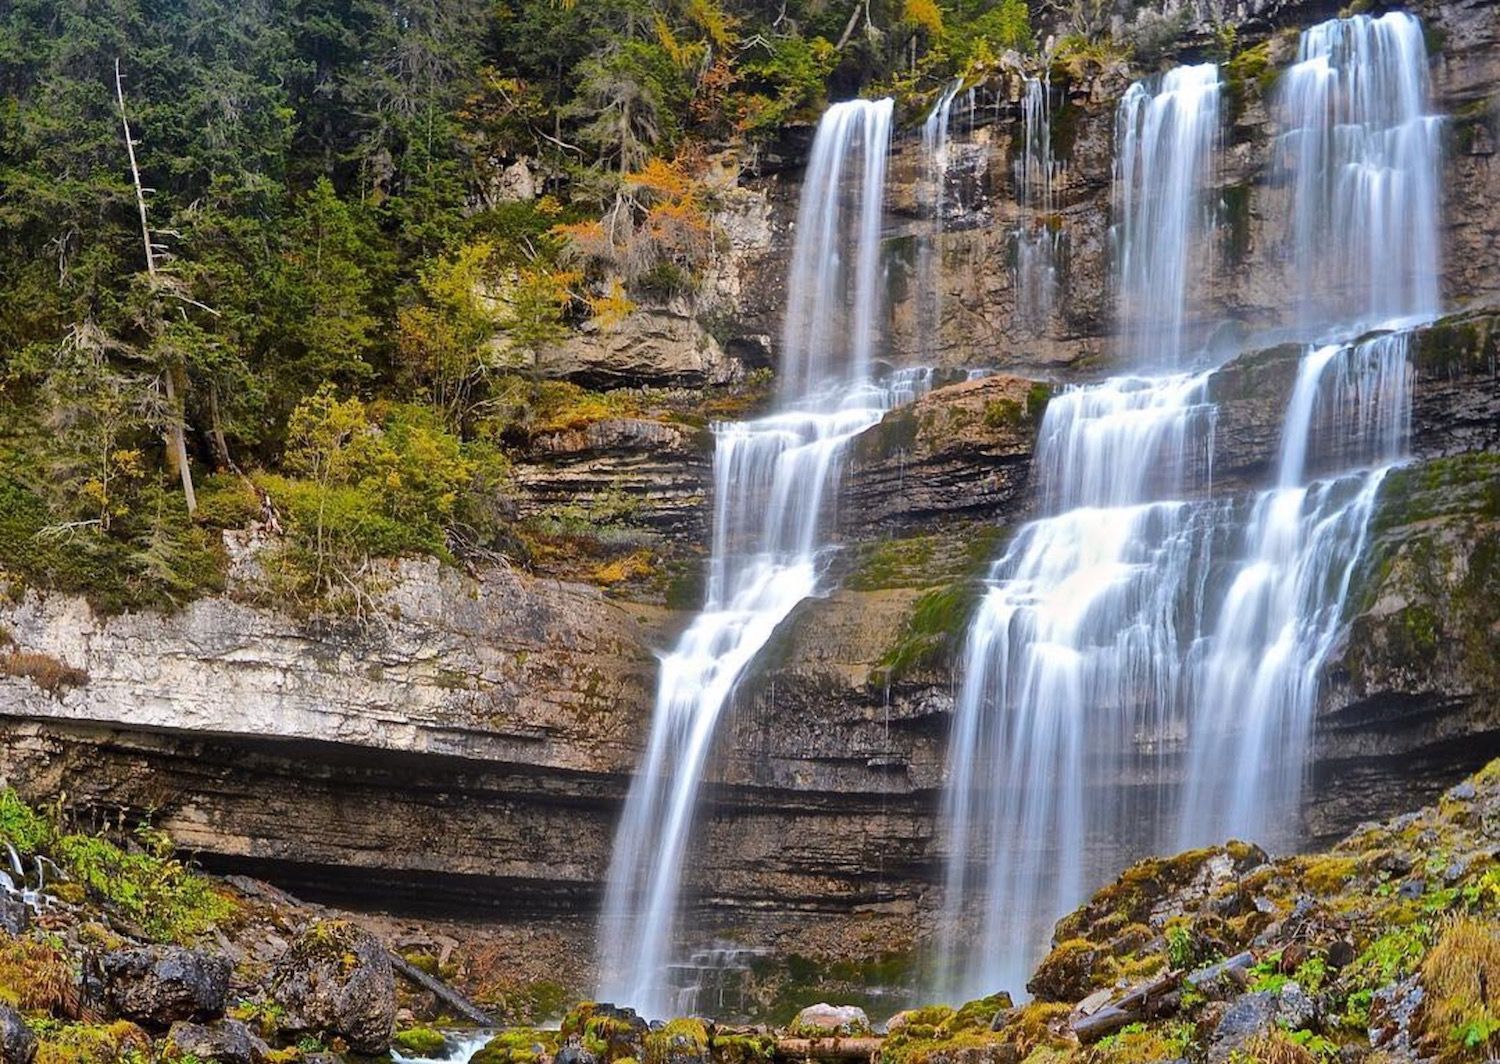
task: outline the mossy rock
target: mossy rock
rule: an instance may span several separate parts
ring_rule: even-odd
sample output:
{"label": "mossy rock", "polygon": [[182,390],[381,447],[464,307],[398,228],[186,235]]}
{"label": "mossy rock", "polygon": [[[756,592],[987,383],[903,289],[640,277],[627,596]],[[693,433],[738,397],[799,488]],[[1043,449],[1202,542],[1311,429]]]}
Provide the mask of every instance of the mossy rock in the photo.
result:
{"label": "mossy rock", "polygon": [[1100,969],[1102,958],[1101,951],[1086,939],[1077,938],[1064,941],[1055,946],[1042,961],[1027,984],[1027,989],[1040,1000],[1054,1002],[1076,1002],[1087,996],[1095,988],[1096,974]]}
{"label": "mossy rock", "polygon": [[605,1064],[614,1064],[627,1058],[645,1059],[649,1026],[632,1010],[591,1002],[581,1002],[564,1017],[559,1034],[564,1041],[574,1041]]}
{"label": "mossy rock", "polygon": [[408,1056],[430,1058],[440,1056],[446,1046],[446,1038],[441,1032],[429,1027],[416,1027],[396,1032],[393,1040],[393,1047]]}
{"label": "mossy rock", "polygon": [[533,1028],[512,1028],[496,1035],[471,1058],[471,1064],[533,1064],[542,1057],[555,1055],[559,1045],[559,1032]]}
{"label": "mossy rock", "polygon": [[704,1023],[697,1019],[685,1018],[670,1021],[659,1030],[653,1031],[646,1037],[644,1063],[649,1064],[695,1064],[708,1060],[709,1037]]}
{"label": "mossy rock", "polygon": [[716,1032],[710,1039],[710,1058],[714,1064],[764,1064],[774,1057],[776,1039],[772,1035],[757,1033],[739,1033],[721,1034]]}

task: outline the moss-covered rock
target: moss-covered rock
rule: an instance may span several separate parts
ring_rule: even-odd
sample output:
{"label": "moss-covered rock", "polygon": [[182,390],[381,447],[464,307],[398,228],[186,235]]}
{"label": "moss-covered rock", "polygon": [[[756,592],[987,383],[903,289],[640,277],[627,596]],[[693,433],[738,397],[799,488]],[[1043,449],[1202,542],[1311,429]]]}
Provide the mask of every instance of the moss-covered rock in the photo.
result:
{"label": "moss-covered rock", "polygon": [[392,1040],[393,1048],[408,1056],[433,1057],[440,1055],[446,1045],[446,1038],[441,1032],[429,1027],[414,1027],[398,1031]]}
{"label": "moss-covered rock", "polygon": [[649,1027],[633,1010],[592,1002],[582,1002],[569,1011],[562,1021],[560,1035],[564,1041],[574,1041],[604,1064],[614,1064],[627,1058],[639,1061],[646,1059]]}
{"label": "moss-covered rock", "polygon": [[559,1046],[560,1034],[556,1031],[532,1028],[511,1028],[496,1035],[471,1058],[471,1064],[533,1064],[541,1058],[555,1054]]}

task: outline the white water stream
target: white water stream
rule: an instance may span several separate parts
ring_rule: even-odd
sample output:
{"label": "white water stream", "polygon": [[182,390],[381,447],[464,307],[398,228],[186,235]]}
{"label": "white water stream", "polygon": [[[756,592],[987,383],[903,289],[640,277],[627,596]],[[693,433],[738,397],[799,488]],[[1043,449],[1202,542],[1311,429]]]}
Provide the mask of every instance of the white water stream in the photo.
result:
{"label": "white water stream", "polygon": [[815,137],[799,209],[784,331],[780,411],[754,421],[716,425],[713,541],[705,606],[663,661],[646,751],[633,780],[614,844],[600,931],[599,999],[630,1006],[651,1017],[674,1015],[679,989],[672,973],[677,949],[684,867],[702,777],[719,720],[743,672],[794,607],[816,592],[826,556],[824,533],[828,509],[837,492],[846,445],[894,405],[911,400],[926,384],[926,370],[900,371],[876,383],[871,376],[883,300],[879,242],[892,104],[884,100],[841,103],[826,111]]}

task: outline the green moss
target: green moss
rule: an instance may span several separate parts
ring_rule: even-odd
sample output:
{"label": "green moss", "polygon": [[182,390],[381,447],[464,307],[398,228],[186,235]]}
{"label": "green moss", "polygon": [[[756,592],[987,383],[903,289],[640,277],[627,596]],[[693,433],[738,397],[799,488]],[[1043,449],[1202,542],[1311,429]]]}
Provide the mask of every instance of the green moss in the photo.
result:
{"label": "green moss", "polygon": [[125,1020],[104,1024],[74,1023],[59,1024],[49,1023],[32,1024],[39,1039],[35,1064],[113,1064],[124,1059],[149,1059],[152,1046],[150,1037],[139,1027]]}
{"label": "green moss", "polygon": [[984,424],[991,429],[1005,429],[1018,430],[1026,424],[1026,414],[1021,402],[1008,398],[1001,398],[987,402],[984,407],[983,418]]}
{"label": "green moss", "polygon": [[1026,413],[1033,423],[1040,424],[1053,393],[1050,385],[1044,382],[1034,382],[1029,387],[1025,399]]}
{"label": "green moss", "polygon": [[645,1039],[645,1064],[680,1064],[685,1061],[706,1059],[708,1038],[706,1027],[700,1020],[687,1018],[669,1021],[659,1030],[651,1032]]}
{"label": "green moss", "polygon": [[1278,73],[1271,61],[1271,41],[1266,41],[1241,50],[1221,66],[1228,113],[1232,123],[1241,117],[1252,100],[1264,98],[1273,88]]}
{"label": "green moss", "polygon": [[1234,263],[1243,262],[1250,251],[1251,186],[1247,184],[1227,185],[1219,191],[1222,216],[1228,222],[1225,233],[1225,250],[1227,259]]}
{"label": "green moss", "polygon": [[903,1024],[888,1035],[881,1048],[880,1064],[923,1064],[952,1059],[966,1051],[1012,1045],[1009,1035],[992,1031],[991,1026],[997,1014],[1011,1009],[1013,1004],[1009,994],[1000,993],[966,1003],[957,1010],[944,1006],[929,1006],[903,1014]]}
{"label": "green moss", "polygon": [[1149,1062],[1183,1059],[1192,1043],[1195,1031],[1192,1025],[1178,1021],[1158,1024],[1132,1023],[1115,1034],[1100,1040],[1092,1049],[1089,1059],[1117,1064],[1149,1064]]}
{"label": "green moss", "polygon": [[882,541],[861,548],[860,559],[856,568],[845,581],[845,586],[855,590],[874,590],[890,588],[931,585],[924,575],[930,570],[934,557],[940,545],[939,536],[923,535]]}
{"label": "green moss", "polygon": [[1354,875],[1358,869],[1360,863],[1356,858],[1335,855],[1306,858],[1302,865],[1302,879],[1309,889],[1319,894],[1330,894],[1342,888]]}
{"label": "green moss", "polygon": [[714,1064],[762,1064],[773,1059],[776,1038],[769,1034],[714,1034],[710,1044],[710,1054]]}
{"label": "green moss", "polygon": [[533,1064],[541,1058],[555,1054],[559,1044],[558,1032],[549,1030],[523,1027],[505,1030],[494,1037],[471,1058],[471,1064]]}
{"label": "green moss", "polygon": [[1500,331],[1497,327],[1497,315],[1492,311],[1475,311],[1456,314],[1438,320],[1428,327],[1414,332],[1412,342],[1412,361],[1419,375],[1455,375],[1463,373],[1485,374],[1492,367],[1500,354]]}
{"label": "green moss", "polygon": [[396,1032],[393,1041],[394,1047],[409,1056],[429,1058],[440,1056],[446,1045],[445,1036],[437,1030],[427,1027],[416,1027]]}
{"label": "green moss", "polygon": [[960,645],[974,611],[981,598],[983,587],[977,583],[964,583],[929,590],[916,601],[897,641],[879,660],[875,675],[877,683],[889,685],[919,672],[941,667],[949,661]]}

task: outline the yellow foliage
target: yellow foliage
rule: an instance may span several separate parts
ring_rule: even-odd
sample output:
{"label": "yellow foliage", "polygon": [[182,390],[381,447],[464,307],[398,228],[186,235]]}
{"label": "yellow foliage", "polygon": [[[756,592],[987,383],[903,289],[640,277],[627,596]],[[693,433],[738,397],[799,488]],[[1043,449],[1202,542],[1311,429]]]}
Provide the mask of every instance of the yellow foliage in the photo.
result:
{"label": "yellow foliage", "polygon": [[635,304],[628,298],[622,281],[617,277],[609,279],[604,295],[587,298],[593,321],[603,330],[608,331],[618,326],[635,308]]}
{"label": "yellow foliage", "polygon": [[650,551],[639,550],[600,566],[594,572],[594,581],[602,585],[611,586],[635,577],[648,575],[652,571]]}
{"label": "yellow foliage", "polygon": [[680,163],[666,161],[660,158],[652,158],[641,171],[626,175],[624,182],[627,188],[634,192],[650,193],[654,199],[681,202],[695,198],[699,184],[688,174]]}
{"label": "yellow foliage", "polygon": [[1440,1060],[1457,1061],[1492,1059],[1500,1048],[1500,923],[1479,918],[1461,917],[1450,924],[1428,955],[1421,968],[1421,977],[1426,993],[1422,1025]]}
{"label": "yellow foliage", "polygon": [[902,20],[914,24],[927,30],[930,36],[936,38],[943,33],[942,13],[935,0],[904,0]]}
{"label": "yellow foliage", "polygon": [[713,0],[686,0],[686,14],[693,23],[700,28],[713,44],[722,50],[732,46],[736,40],[735,30],[739,23],[739,19],[727,13]]}
{"label": "yellow foliage", "polygon": [[67,958],[47,942],[29,938],[6,938],[0,945],[0,1002],[25,1011],[49,1011],[61,1007],[72,983],[72,974]]}

